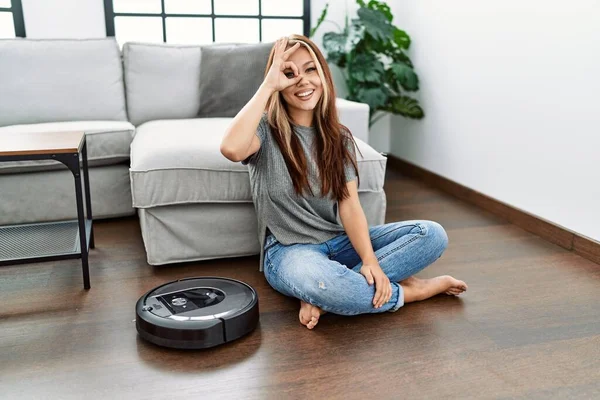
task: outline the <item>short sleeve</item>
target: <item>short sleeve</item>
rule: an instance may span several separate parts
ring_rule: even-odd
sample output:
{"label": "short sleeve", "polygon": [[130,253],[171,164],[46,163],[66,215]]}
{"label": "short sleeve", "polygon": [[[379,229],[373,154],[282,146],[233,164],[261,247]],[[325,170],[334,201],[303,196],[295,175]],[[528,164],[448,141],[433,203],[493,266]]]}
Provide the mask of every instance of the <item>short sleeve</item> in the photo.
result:
{"label": "short sleeve", "polygon": [[261,145],[258,151],[240,162],[244,165],[251,164],[249,163],[255,164],[258,160],[264,149],[264,147],[269,130],[270,129],[268,123],[266,113],[264,113],[260,121],[255,133],[258,137],[260,141]]}
{"label": "short sleeve", "polygon": [[[355,170],[354,166],[351,161],[346,161],[344,168],[346,182],[349,182],[357,178],[357,174]],[[345,137],[345,144],[352,158],[356,161],[356,155],[355,142],[351,138]]]}

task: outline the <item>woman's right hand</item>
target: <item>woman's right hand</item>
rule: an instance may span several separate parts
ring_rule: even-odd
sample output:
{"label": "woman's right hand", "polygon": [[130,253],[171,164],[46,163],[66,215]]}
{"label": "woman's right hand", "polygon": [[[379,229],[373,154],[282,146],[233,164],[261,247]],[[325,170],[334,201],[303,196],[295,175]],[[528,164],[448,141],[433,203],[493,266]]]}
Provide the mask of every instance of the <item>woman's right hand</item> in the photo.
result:
{"label": "woman's right hand", "polygon": [[280,91],[299,82],[301,78],[297,67],[292,61],[287,61],[290,55],[298,49],[301,44],[297,43],[286,51],[286,47],[288,43],[288,38],[280,38],[275,44],[275,50],[272,64],[264,80],[263,84],[273,91]]}

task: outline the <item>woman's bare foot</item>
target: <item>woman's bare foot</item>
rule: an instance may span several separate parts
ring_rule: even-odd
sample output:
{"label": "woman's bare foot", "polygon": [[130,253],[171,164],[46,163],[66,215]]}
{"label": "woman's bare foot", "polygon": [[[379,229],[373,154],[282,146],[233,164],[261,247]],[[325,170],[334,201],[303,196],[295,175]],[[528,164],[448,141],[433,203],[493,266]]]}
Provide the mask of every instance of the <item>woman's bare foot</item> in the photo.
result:
{"label": "woman's bare foot", "polygon": [[449,295],[459,295],[468,289],[467,284],[448,275],[444,275],[429,279],[421,279],[414,277],[407,278],[399,283],[404,288],[404,302],[406,303],[424,300],[441,293],[445,293]]}
{"label": "woman's bare foot", "polygon": [[326,313],[317,307],[308,303],[301,301],[301,306],[300,310],[299,315],[300,322],[304,325],[309,329],[313,329],[317,324],[321,315]]}

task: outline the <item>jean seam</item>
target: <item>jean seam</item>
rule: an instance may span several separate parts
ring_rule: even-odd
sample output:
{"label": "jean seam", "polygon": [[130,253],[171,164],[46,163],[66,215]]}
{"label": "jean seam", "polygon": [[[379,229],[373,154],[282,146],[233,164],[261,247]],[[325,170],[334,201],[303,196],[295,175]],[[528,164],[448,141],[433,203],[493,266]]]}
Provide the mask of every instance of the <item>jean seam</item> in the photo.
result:
{"label": "jean seam", "polygon": [[[395,232],[395,231],[407,226],[418,227],[420,228],[422,234],[422,229],[420,224],[416,223],[418,224],[415,224],[403,225],[395,228],[380,235],[370,239],[372,241],[376,240],[388,234]],[[334,257],[341,253],[341,252],[345,251],[349,249],[348,245],[342,249],[335,253],[331,254],[331,257]]]}
{"label": "jean seam", "polygon": [[370,240],[376,240],[386,235],[402,228],[406,226],[410,226],[414,227],[416,226],[420,228],[421,229],[420,225],[418,224],[411,224],[407,225],[403,225],[395,228],[376,237]]}
{"label": "jean seam", "polygon": [[324,243],[326,246],[328,250],[328,257],[330,258],[334,256],[333,251],[332,253],[332,248],[328,242],[324,242]]}
{"label": "jean seam", "polygon": [[381,256],[377,258],[379,262],[380,261],[391,254],[401,249],[411,243],[417,239],[422,236],[419,234],[413,234],[416,235],[409,240],[392,249],[386,253]]}

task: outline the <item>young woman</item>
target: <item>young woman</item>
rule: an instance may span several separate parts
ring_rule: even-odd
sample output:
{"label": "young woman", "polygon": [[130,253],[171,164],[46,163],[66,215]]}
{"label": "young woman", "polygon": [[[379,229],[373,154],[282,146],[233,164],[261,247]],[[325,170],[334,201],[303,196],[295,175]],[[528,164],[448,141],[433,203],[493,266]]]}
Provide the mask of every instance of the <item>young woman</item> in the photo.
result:
{"label": "young woman", "polygon": [[257,212],[261,250],[260,265],[269,283],[277,292],[300,299],[299,321],[311,330],[324,312],[347,315],[396,311],[405,303],[426,299],[440,293],[458,295],[468,289],[465,283],[450,276],[441,276],[431,279],[419,279],[413,276],[441,256],[447,245],[447,234],[439,224],[429,221],[407,221],[369,227],[357,195],[358,175],[354,141],[348,129],[339,122],[335,102],[336,97],[330,70],[321,52],[314,43],[304,36],[295,35],[277,40],[270,54],[263,83],[252,98],[236,116],[228,128],[221,144],[221,152],[227,159],[248,165],[255,208]]}

